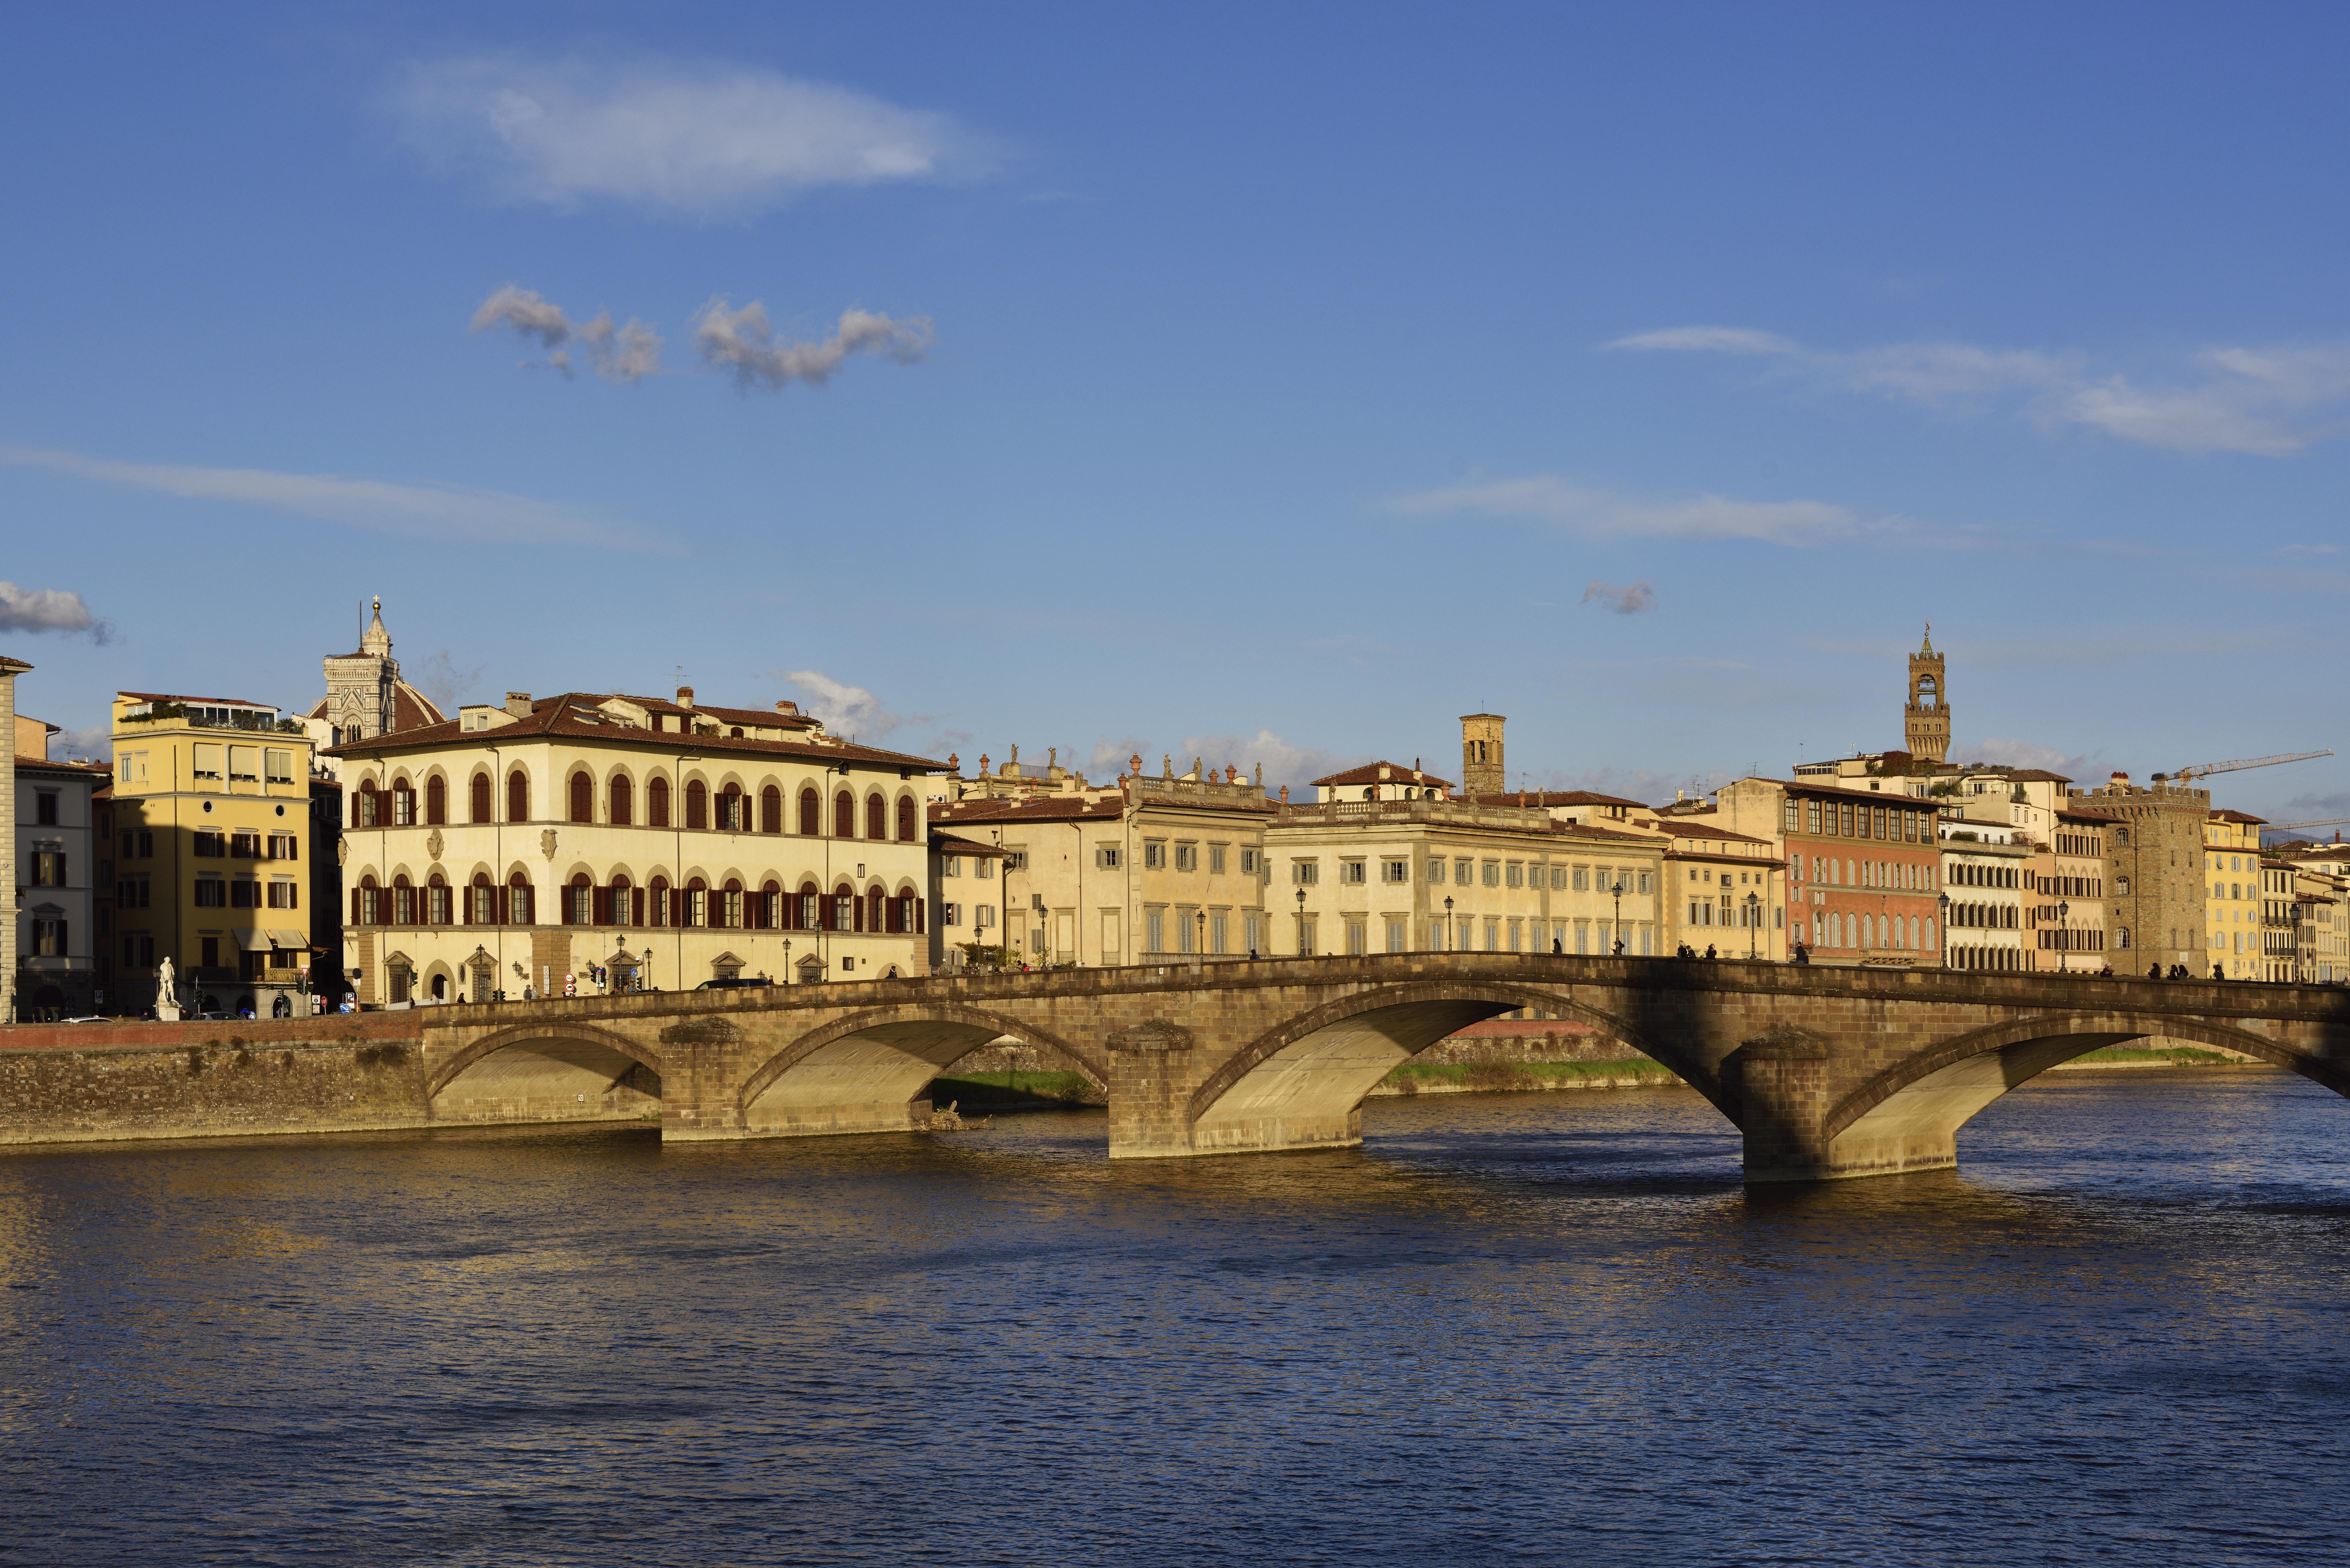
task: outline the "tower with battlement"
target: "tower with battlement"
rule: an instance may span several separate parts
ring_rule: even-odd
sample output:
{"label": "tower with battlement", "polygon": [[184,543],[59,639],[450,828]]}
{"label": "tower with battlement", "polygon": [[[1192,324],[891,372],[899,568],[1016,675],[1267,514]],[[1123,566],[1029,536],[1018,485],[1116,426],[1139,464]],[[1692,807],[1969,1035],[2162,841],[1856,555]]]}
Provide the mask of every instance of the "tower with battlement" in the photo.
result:
{"label": "tower with battlement", "polygon": [[1908,657],[1908,696],[1905,711],[1905,749],[1914,760],[1939,764],[1946,762],[1951,737],[1944,656],[1931,649],[1929,624],[1919,651]]}

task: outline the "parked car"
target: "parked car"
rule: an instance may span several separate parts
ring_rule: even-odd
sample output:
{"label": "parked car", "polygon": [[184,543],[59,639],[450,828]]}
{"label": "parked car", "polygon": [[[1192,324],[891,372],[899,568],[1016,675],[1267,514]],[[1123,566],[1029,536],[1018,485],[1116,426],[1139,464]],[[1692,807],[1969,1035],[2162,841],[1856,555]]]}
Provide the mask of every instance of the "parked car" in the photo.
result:
{"label": "parked car", "polygon": [[694,988],[698,990],[709,989],[764,988],[774,983],[768,979],[762,976],[713,979],[701,982]]}

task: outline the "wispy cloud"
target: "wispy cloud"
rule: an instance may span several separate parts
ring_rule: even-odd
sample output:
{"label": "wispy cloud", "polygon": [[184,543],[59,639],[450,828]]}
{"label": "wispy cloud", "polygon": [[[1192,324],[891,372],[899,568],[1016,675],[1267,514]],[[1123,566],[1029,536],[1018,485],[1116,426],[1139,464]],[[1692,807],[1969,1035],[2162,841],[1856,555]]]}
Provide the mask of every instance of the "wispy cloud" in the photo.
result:
{"label": "wispy cloud", "polygon": [[1951,757],[1968,763],[1990,763],[2054,772],[2081,784],[2100,781],[2112,771],[2100,753],[2067,753],[2057,748],[2016,738],[1987,737],[1979,742],[1954,743]]}
{"label": "wispy cloud", "polygon": [[1756,502],[1708,493],[1679,498],[1639,498],[1578,485],[1553,474],[1540,473],[1421,492],[1396,498],[1389,504],[1399,514],[1426,516],[1465,513],[1544,522],[1588,537],[1641,537],[1714,540],[1748,539],[1793,547],[1911,533],[1916,527],[1908,519],[1863,516],[1846,507],[1815,501]]}
{"label": "wispy cloud", "polygon": [[484,543],[556,544],[630,550],[667,549],[667,543],[622,524],[586,517],[549,503],[505,493],[452,486],[258,470],[125,462],[55,451],[0,448],[0,463],[43,468],[93,481],[198,500],[252,505],[335,524],[402,537]]}
{"label": "wispy cloud", "polygon": [[2180,452],[2286,455],[2340,433],[2350,405],[2350,343],[2267,348],[2216,348],[2194,356],[2190,374],[2154,384],[2094,366],[2081,354],[1939,341],[1907,342],[1847,351],[1816,349],[1774,334],[1741,327],[1700,326],[1669,328],[1620,337],[1602,347],[1611,350],[1729,354],[1765,358],[1814,384],[1950,410],[2000,405],[2043,427],[2085,426],[2137,444]]}
{"label": "wispy cloud", "polygon": [[113,624],[95,616],[79,593],[68,590],[24,588],[12,582],[0,581],[0,631],[36,634],[57,633],[85,637],[102,646],[112,639]]}
{"label": "wispy cloud", "polygon": [[1582,597],[1584,603],[1598,603],[1618,615],[1634,615],[1652,609],[1654,605],[1654,592],[1650,584],[1643,581],[1622,587],[1612,585],[1597,579],[1591,579]]}
{"label": "wispy cloud", "polygon": [[901,715],[890,711],[870,690],[836,680],[818,670],[767,671],[793,685],[806,695],[806,710],[837,734],[872,741],[909,724],[924,724],[935,722],[937,715]]}
{"label": "wispy cloud", "polygon": [[777,389],[795,379],[817,385],[828,380],[851,353],[874,353],[902,364],[921,359],[933,339],[932,324],[927,317],[899,320],[853,307],[842,313],[832,337],[816,342],[776,342],[762,303],[754,300],[739,310],[732,310],[723,296],[712,301],[695,319],[695,342],[704,360],[714,369],[731,369],[743,390],[756,387]]}
{"label": "wispy cloud", "polygon": [[[1264,789],[1272,794],[1286,784],[1295,792],[1303,790],[1312,780],[1374,759],[1367,753],[1343,753],[1293,743],[1262,725],[1253,737],[1232,734],[1186,736],[1172,764],[1177,774],[1189,771],[1193,759],[1220,774],[1226,766],[1238,767],[1243,777],[1253,779],[1256,769],[1262,765]],[[1146,770],[1159,765],[1146,761]]]}
{"label": "wispy cloud", "polygon": [[941,179],[983,172],[992,160],[985,143],[943,114],[906,109],[850,89],[721,60],[620,61],[583,57],[545,58],[509,54],[465,56],[416,63],[394,74],[384,102],[405,140],[436,170],[476,181],[494,197],[566,208],[601,200],[678,213],[710,214],[769,208],[815,188]]}
{"label": "wispy cloud", "polygon": [[605,379],[631,384],[659,372],[662,339],[649,327],[633,318],[616,327],[608,310],[584,324],[572,324],[562,309],[534,292],[507,284],[485,299],[474,313],[470,328],[475,333],[504,327],[536,343],[549,355],[544,364],[568,378],[574,373],[573,345],[585,354],[589,368]]}

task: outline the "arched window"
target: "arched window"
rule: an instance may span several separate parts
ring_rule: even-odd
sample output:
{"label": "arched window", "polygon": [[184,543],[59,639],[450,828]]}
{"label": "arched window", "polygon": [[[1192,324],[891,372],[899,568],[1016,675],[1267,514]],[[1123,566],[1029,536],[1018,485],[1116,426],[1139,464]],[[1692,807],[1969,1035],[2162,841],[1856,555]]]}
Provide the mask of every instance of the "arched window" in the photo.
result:
{"label": "arched window", "polygon": [[866,908],[860,911],[860,929],[878,933],[884,929],[884,923],[886,893],[878,886],[870,889],[864,901]]}
{"label": "arched window", "polygon": [[744,908],[743,892],[740,879],[729,878],[721,891],[721,897],[713,923],[727,929],[742,929],[744,924]]}
{"label": "arched window", "polygon": [[631,825],[633,816],[633,794],[631,782],[625,774],[616,774],[610,781],[608,787],[608,819],[611,824],[619,826]]}
{"label": "arched window", "polygon": [[451,890],[443,877],[436,872],[428,877],[423,915],[426,925],[443,926],[451,924],[452,911]]}
{"label": "arched window", "polygon": [[657,876],[650,880],[648,902],[648,918],[650,925],[657,927],[665,927],[672,923],[669,908],[670,889],[665,878]]}
{"label": "arched window", "polygon": [[2127,876],[2116,877],[2116,883],[2117,896],[2126,897],[2130,896],[2131,888],[2130,879]]}
{"label": "arched window", "polygon": [[844,789],[836,795],[834,833],[837,837],[850,838],[855,837],[855,803],[851,794]]}
{"label": "arched window", "polygon": [[428,778],[425,790],[425,821],[430,825],[443,825],[447,822],[446,808],[446,784],[443,776],[436,774]]}
{"label": "arched window", "polygon": [[513,925],[528,926],[535,923],[534,898],[532,886],[522,872],[517,871],[511,876],[507,891],[508,922]]}
{"label": "arched window", "polygon": [[777,929],[784,924],[783,898],[778,883],[771,877],[764,883],[755,904],[754,924],[763,929]]}
{"label": "arched window", "polygon": [[562,923],[570,926],[586,926],[594,923],[595,889],[588,874],[582,871],[575,874],[563,892]]}
{"label": "arched window", "polygon": [[709,926],[708,892],[704,881],[698,877],[691,879],[683,890],[683,912],[680,924],[689,927],[700,928]]}
{"label": "arched window", "polygon": [[820,889],[811,881],[804,881],[793,902],[795,907],[791,916],[792,929],[806,930],[820,929],[822,925],[821,898]]}
{"label": "arched window", "polygon": [[858,900],[850,888],[844,885],[837,888],[831,901],[827,929],[836,931],[850,931],[856,928]]}
{"label": "arched window", "polygon": [[745,799],[738,784],[730,782],[722,789],[717,798],[717,825],[722,831],[739,832],[746,830]]}
{"label": "arched window", "polygon": [[817,836],[821,830],[821,799],[814,787],[805,787],[799,794],[799,834],[810,836]]}
{"label": "arched window", "polygon": [[470,820],[480,825],[493,822],[493,784],[487,773],[476,773],[472,778],[470,785]]}
{"label": "arched window", "polygon": [[405,874],[395,875],[392,888],[392,923],[399,926],[411,926],[417,923],[415,890]]}
{"label": "arched window", "polygon": [[686,810],[684,826],[690,829],[702,829],[708,827],[706,786],[699,780],[689,781],[686,789]]}
{"label": "arched window", "polygon": [[392,788],[392,821],[395,826],[412,826],[415,821],[415,795],[411,785],[405,776],[395,780]]}
{"label": "arched window", "polygon": [[664,777],[656,774],[648,784],[648,823],[654,827],[668,827],[671,824],[671,794],[669,781]]}
{"label": "arched window", "polygon": [[[476,872],[468,890],[467,923],[484,926],[497,923],[495,890],[486,872]],[[477,776],[477,783],[486,784],[486,777]]]}
{"label": "arched window", "polygon": [[363,781],[352,796],[351,819],[353,828],[374,826],[378,820],[378,800],[372,781]]}
{"label": "arched window", "polygon": [[917,836],[917,814],[914,800],[910,796],[899,798],[897,810],[898,825],[897,838],[902,842],[913,842]]}
{"label": "arched window", "polygon": [[353,890],[352,921],[354,925],[369,926],[381,923],[381,903],[379,886],[374,876],[366,874],[360,880],[359,886]]}
{"label": "arched window", "polygon": [[607,923],[617,926],[635,925],[632,889],[627,876],[616,875],[610,884]]}
{"label": "arched window", "polygon": [[584,770],[572,774],[569,786],[569,820],[576,824],[592,823],[592,780]]}
{"label": "arched window", "polygon": [[530,820],[529,784],[526,774],[518,768],[511,773],[507,781],[507,820],[513,823],[525,823]]}
{"label": "arched window", "polygon": [[764,834],[779,835],[784,831],[782,794],[776,785],[771,784],[762,787],[760,797],[760,820],[759,830]]}
{"label": "arched window", "polygon": [[888,836],[886,803],[879,794],[868,797],[866,812],[866,837],[874,840],[885,840]]}

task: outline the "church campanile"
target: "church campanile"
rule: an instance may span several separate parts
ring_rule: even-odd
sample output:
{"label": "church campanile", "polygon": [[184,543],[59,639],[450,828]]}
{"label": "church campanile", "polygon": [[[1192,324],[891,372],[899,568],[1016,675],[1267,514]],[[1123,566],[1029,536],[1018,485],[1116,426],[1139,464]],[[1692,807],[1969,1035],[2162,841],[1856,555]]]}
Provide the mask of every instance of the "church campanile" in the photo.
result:
{"label": "church campanile", "polygon": [[1946,761],[1950,741],[1950,726],[1944,656],[1932,649],[1929,622],[1920,650],[1908,658],[1908,698],[1905,711],[1905,748],[1914,759],[1940,764]]}

